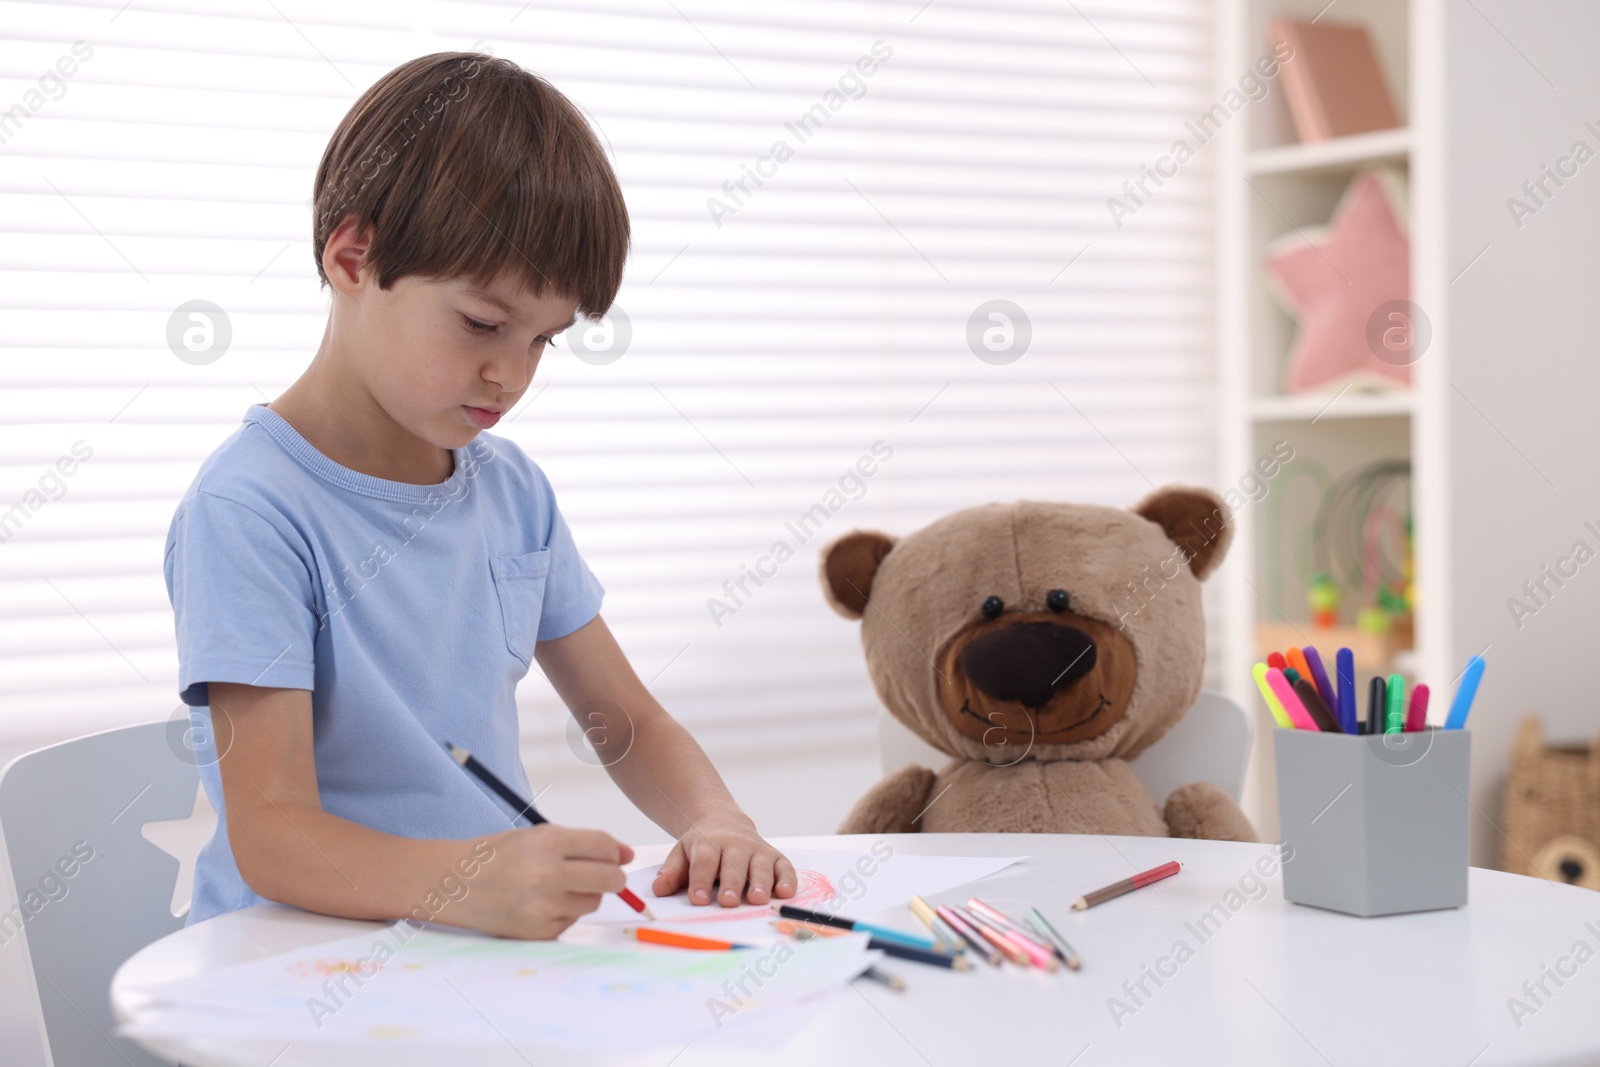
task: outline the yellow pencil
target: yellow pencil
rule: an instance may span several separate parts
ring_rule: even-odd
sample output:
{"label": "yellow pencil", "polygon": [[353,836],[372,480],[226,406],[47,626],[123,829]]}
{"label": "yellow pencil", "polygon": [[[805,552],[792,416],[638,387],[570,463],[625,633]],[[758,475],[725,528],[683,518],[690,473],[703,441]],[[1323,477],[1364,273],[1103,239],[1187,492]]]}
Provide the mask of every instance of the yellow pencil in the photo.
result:
{"label": "yellow pencil", "polygon": [[1288,728],[1293,728],[1293,724],[1287,712],[1269,685],[1267,678],[1268,664],[1258,662],[1252,669],[1252,674],[1267,704],[1269,710],[1279,727]]}

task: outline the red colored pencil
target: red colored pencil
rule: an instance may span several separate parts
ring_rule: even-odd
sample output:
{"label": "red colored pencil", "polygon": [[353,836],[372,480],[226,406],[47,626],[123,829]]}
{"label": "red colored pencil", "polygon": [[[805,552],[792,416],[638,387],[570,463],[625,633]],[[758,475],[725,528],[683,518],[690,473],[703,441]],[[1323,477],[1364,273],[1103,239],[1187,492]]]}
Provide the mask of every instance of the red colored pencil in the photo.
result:
{"label": "red colored pencil", "polygon": [[1404,732],[1419,732],[1425,729],[1427,711],[1429,699],[1429,688],[1424,682],[1413,686],[1408,713],[1404,726]]}
{"label": "red colored pencil", "polygon": [[1091,892],[1077,899],[1071,906],[1073,910],[1083,910],[1105,901],[1130,892],[1176,874],[1182,866],[1178,861],[1171,861],[1157,867],[1137,874],[1132,877]]}

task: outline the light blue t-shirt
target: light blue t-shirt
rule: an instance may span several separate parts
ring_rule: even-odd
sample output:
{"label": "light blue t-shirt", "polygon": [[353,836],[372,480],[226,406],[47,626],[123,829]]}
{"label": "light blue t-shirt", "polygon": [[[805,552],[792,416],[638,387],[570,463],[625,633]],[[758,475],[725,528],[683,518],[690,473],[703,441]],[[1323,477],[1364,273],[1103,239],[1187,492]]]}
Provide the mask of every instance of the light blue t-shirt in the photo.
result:
{"label": "light blue t-shirt", "polygon": [[519,755],[515,689],[530,667],[536,642],[564,636],[596,617],[604,591],[577,551],[545,474],[514,442],[485,432],[453,453],[454,471],[444,483],[418,485],[370,477],[330,461],[266,404],[253,404],[240,427],[204,461],[176,511],[166,540],[164,574],[175,616],[181,700],[190,707],[201,780],[218,817],[217,829],[198,857],[188,924],[263,901],[239,876],[230,845],[208,704],[208,681],[311,690],[317,783],[325,811],[387,833],[410,838],[459,839],[502,831],[514,825],[510,811],[452,759],[443,743],[461,744],[523,796],[532,795]]}

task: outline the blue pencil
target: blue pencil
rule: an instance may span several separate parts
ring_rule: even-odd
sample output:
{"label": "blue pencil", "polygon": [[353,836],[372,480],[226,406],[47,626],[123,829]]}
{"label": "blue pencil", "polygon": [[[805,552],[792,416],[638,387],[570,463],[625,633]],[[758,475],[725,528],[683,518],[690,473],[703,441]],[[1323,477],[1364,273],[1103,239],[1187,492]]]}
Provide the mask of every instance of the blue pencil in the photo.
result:
{"label": "blue pencil", "polygon": [[1476,655],[1470,658],[1454,697],[1445,724],[1445,729],[1459,729],[1463,728],[1471,708],[1485,668],[1485,662],[1481,656]]}
{"label": "blue pencil", "polygon": [[780,917],[868,933],[874,940],[896,943],[910,949],[936,953],[940,950],[934,941],[876,925],[785,904],[778,906]]}
{"label": "blue pencil", "polygon": [[1356,681],[1352,650],[1347,647],[1341,647],[1336,653],[1336,670],[1338,681],[1338,713],[1343,731],[1347,734],[1353,735],[1358,733]]}

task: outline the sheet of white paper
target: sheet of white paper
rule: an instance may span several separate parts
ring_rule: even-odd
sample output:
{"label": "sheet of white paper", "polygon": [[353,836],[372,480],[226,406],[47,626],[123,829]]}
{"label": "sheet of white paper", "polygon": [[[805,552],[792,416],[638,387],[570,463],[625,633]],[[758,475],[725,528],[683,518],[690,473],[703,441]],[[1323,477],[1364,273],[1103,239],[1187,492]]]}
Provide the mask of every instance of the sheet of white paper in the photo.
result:
{"label": "sheet of white paper", "polygon": [[[946,857],[896,853],[887,842],[882,842],[877,851],[788,850],[785,854],[799,873],[800,885],[794,897],[773,901],[853,919],[868,920],[926,938],[928,932],[905,907],[913,895],[927,896],[990,876],[1028,857]],[[650,888],[660,864],[629,871],[628,885],[656,915],[654,926],[745,944],[769,944],[782,937],[770,926],[775,913],[769,905],[743,905],[735,907],[690,904],[684,891],[670,897],[655,897]],[[615,896],[607,896],[598,910],[581,919],[579,923],[637,925],[644,921]],[[876,915],[888,909],[900,909],[894,914]]]}
{"label": "sheet of white paper", "polygon": [[281,1039],[287,1041],[373,1039],[404,1041],[484,1041],[500,1034],[514,1042],[623,1049],[682,1043],[737,1025],[763,1012],[836,991],[882,954],[868,951],[861,935],[733,952],[700,952],[612,940],[602,943],[532,942],[395,927],[225,968],[151,989],[157,1001],[122,1031]]}

